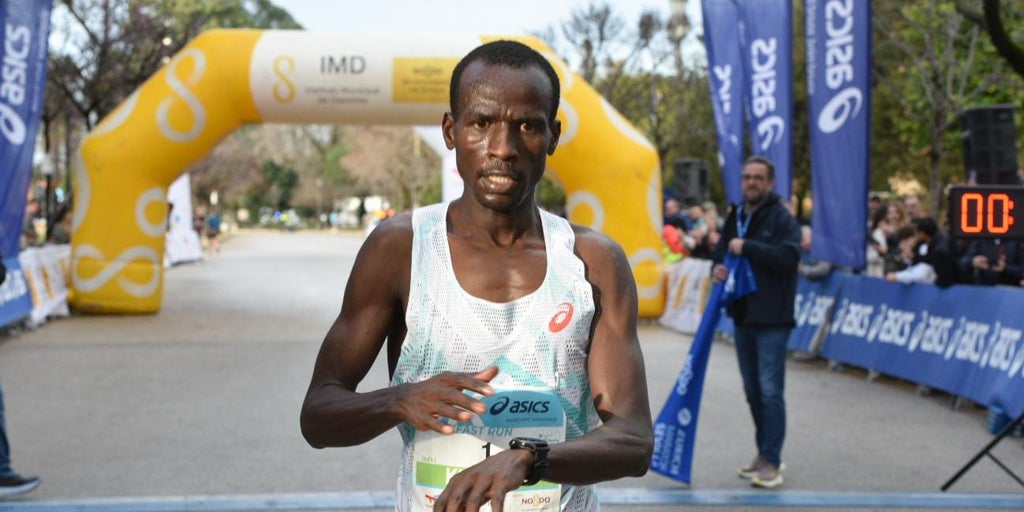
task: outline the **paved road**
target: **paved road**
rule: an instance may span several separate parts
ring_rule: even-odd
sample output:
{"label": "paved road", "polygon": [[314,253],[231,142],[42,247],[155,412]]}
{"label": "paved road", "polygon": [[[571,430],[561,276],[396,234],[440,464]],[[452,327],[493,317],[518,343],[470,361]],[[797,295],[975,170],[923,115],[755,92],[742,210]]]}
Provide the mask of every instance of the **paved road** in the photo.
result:
{"label": "paved road", "polygon": [[[348,234],[243,232],[225,241],[222,251],[200,263],[175,267],[166,272],[163,309],[152,316],[78,316],[56,320],[32,332],[0,338],[0,368],[16,469],[45,478],[31,500],[98,497],[249,494],[392,490],[400,442],[394,431],[360,447],[316,451],[305,444],[298,429],[298,411],[321,338],[337,313],[346,279],[362,237]],[[953,411],[948,395],[919,396],[912,385],[883,378],[870,383],[860,370],[829,371],[821,361],[788,363],[789,433],[784,453],[788,468],[786,489],[806,491],[934,492],[991,437],[985,430],[985,412],[969,405]],[[693,489],[748,491],[747,484],[735,476],[735,469],[753,457],[752,433],[731,346],[719,341],[712,352],[698,434]],[[682,364],[690,339],[645,321],[640,334],[646,360],[653,412],[657,413]],[[989,460],[983,460],[951,490],[960,493],[1018,493],[1024,490]],[[994,451],[1004,463],[1024,474],[1024,453],[1020,439],[1008,439]],[[608,483],[604,487],[674,489],[681,487],[660,475]],[[364,382],[367,389],[386,385],[386,369],[380,359]]]}

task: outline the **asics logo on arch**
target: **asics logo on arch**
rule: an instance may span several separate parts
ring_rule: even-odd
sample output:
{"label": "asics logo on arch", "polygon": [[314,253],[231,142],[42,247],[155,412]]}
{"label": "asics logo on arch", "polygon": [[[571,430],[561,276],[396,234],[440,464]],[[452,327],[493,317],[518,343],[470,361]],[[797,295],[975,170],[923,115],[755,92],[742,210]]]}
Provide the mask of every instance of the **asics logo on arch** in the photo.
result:
{"label": "asics logo on arch", "polygon": [[549,331],[553,333],[558,333],[565,329],[570,323],[572,319],[574,311],[573,305],[568,302],[564,302],[555,307],[555,313],[549,322]]}

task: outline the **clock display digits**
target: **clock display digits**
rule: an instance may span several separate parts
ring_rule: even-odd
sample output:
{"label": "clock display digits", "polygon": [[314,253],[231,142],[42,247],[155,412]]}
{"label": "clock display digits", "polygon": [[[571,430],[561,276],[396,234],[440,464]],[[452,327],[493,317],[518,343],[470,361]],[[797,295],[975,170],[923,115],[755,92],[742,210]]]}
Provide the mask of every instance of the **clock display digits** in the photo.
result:
{"label": "clock display digits", "polygon": [[1024,223],[1017,219],[1024,214],[1018,206],[1024,201],[1024,186],[1005,186],[983,185],[981,186],[954,186],[949,189],[949,227],[950,235],[956,238],[1001,238],[1024,239]]}

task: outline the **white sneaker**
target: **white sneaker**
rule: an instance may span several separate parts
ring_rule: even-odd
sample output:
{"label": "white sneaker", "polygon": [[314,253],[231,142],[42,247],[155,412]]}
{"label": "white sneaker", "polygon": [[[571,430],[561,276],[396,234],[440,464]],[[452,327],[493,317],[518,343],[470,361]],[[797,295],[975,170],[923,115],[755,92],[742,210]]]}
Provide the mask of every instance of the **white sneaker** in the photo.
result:
{"label": "white sneaker", "polygon": [[784,480],[782,475],[781,468],[776,468],[766,463],[751,480],[751,484],[756,487],[771,489],[777,488],[783,484]]}

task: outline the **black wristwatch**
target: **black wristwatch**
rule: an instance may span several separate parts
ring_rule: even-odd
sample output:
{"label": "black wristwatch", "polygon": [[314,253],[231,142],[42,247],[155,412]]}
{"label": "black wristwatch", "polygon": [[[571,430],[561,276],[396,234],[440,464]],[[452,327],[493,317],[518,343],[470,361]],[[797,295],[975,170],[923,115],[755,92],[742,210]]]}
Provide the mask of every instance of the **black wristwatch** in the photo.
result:
{"label": "black wristwatch", "polygon": [[547,442],[541,439],[524,437],[515,437],[509,443],[510,449],[525,449],[533,452],[534,458],[534,463],[523,485],[529,486],[537,484],[546,475],[549,465],[547,457],[549,450],[549,446]]}

